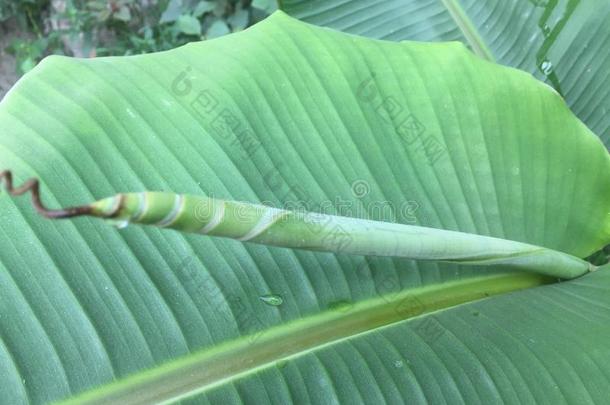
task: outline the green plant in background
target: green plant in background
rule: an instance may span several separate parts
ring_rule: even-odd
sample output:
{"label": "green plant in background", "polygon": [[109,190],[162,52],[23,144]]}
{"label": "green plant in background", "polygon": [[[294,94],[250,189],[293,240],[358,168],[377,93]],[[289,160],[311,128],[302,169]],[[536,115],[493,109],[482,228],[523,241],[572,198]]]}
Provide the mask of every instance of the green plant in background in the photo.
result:
{"label": "green plant in background", "polygon": [[19,0],[15,1],[9,0],[0,0],[0,22],[4,22],[12,18],[16,18],[23,27],[29,22],[38,20],[41,16],[41,14],[49,4],[49,2],[44,0]]}
{"label": "green plant in background", "polygon": [[[189,403],[387,402],[434,403],[604,403],[609,396],[610,268],[601,262],[598,270],[569,281],[560,258],[585,258],[609,243],[610,158],[599,138],[577,119],[557,92],[526,73],[478,58],[459,43],[380,42],[319,28],[277,13],[247,31],[161,53],[135,57],[87,59],[51,57],[32,70],[0,105],[0,166],[14,168],[17,185],[31,175],[41,179],[46,203],[57,207],[84,204],[121,192],[164,191],[163,195],[130,195],[95,203],[97,214],[147,223],[240,238],[264,236],[269,244],[281,240],[289,249],[134,225],[117,231],[87,217],[64,221],[42,221],[24,199],[0,198],[0,396],[5,402],[142,403],[177,399]],[[416,259],[456,259],[469,245],[478,263],[499,258],[496,251],[489,257],[479,242],[493,240],[499,248],[537,245],[550,259],[504,251],[508,266],[459,264],[383,257],[401,247],[427,253]],[[318,213],[331,237],[320,242],[328,253],[298,249],[312,246],[303,231],[308,217],[280,221],[288,206]],[[358,253],[383,253],[379,256],[346,255],[332,244],[346,235],[357,236]],[[461,16],[437,12],[458,2],[429,2],[428,15]],[[535,15],[541,7],[529,2],[511,2]],[[454,17],[467,37],[473,37],[473,27]],[[172,223],[185,208],[188,222]],[[337,13],[339,23],[354,24]],[[18,193],[35,187],[27,182]],[[380,221],[400,223],[378,227]]]}
{"label": "green plant in background", "polygon": [[168,50],[192,41],[217,37],[242,30],[263,18],[275,9],[275,0],[265,2],[245,0],[218,0],[210,1],[188,0],[152,1],[130,0],[69,0],[56,2],[21,0],[17,2],[3,0],[0,4],[0,22],[16,18],[20,30],[30,34],[25,37],[13,40],[8,50],[16,56],[19,74],[31,70],[45,55],[54,54],[86,56],[129,55]]}
{"label": "green plant in background", "polygon": [[58,46],[57,35],[51,35],[47,36],[43,35],[44,26],[43,23],[43,16],[48,12],[49,2],[38,0],[26,0],[16,1],[0,0],[0,24],[15,20],[16,29],[24,33],[21,37],[16,37],[10,41],[8,51],[16,56],[17,62],[16,69],[18,73],[22,74],[32,69],[39,60],[46,56],[48,48]]}
{"label": "green plant in background", "polygon": [[23,74],[33,69],[39,60],[46,56],[49,48],[49,41],[59,43],[58,38],[54,35],[53,38],[43,37],[35,39],[14,39],[6,50],[15,56],[17,61],[16,69],[19,74]]}

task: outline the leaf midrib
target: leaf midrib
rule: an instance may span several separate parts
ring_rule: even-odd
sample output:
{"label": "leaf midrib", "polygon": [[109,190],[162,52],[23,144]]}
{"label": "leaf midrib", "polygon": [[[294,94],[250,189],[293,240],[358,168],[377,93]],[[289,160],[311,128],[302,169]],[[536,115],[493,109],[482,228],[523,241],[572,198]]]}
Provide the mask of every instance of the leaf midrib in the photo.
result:
{"label": "leaf midrib", "polygon": [[[473,52],[484,59],[492,62],[496,62],[495,58],[476,28],[460,4],[458,0],[437,0],[440,1],[462,33],[465,39],[470,46]],[[284,4],[283,0],[278,0],[278,10],[284,10],[286,6]]]}
{"label": "leaf midrib", "polygon": [[504,273],[419,288],[400,292],[357,303],[347,311],[325,311],[310,317],[274,327],[267,330],[210,348],[98,388],[68,400],[64,404],[143,404],[175,401],[203,392],[221,384],[244,376],[286,360],[298,357],[332,344],[403,321],[496,295],[551,283],[551,278],[533,273]]}
{"label": "leaf midrib", "polygon": [[458,2],[458,0],[439,0],[441,1],[456,24],[461,31],[474,53],[483,58],[492,62],[496,62],[494,57],[490,50],[485,43],[472,22]]}

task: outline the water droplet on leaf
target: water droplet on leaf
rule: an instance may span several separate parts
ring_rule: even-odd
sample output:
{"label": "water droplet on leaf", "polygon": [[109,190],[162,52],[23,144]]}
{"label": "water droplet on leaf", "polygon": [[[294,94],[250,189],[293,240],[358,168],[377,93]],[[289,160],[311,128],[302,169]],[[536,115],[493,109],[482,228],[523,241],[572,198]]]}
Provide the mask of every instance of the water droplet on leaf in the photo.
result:
{"label": "water droplet on leaf", "polygon": [[278,306],[282,304],[283,303],[283,299],[280,295],[274,294],[267,294],[269,295],[265,295],[259,296],[259,299],[266,304],[273,306]]}
{"label": "water droplet on leaf", "polygon": [[552,62],[546,59],[540,63],[540,71],[541,69],[542,73],[548,76],[549,75],[552,73],[554,68]]}
{"label": "water droplet on leaf", "polygon": [[113,223],[113,226],[118,229],[122,229],[126,228],[129,224],[129,221],[125,220],[123,221],[117,221]]}
{"label": "water droplet on leaf", "polygon": [[547,25],[545,24],[541,27],[544,37],[548,37],[551,33],[551,28]]}

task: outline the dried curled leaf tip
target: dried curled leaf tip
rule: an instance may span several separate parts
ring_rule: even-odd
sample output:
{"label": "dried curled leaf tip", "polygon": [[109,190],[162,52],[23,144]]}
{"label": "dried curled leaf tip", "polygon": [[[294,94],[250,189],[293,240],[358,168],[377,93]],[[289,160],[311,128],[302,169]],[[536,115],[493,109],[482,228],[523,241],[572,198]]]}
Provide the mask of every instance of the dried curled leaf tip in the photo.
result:
{"label": "dried curled leaf tip", "polygon": [[5,170],[0,173],[0,184],[4,183],[5,187],[9,194],[16,196],[22,195],[30,191],[32,196],[32,203],[39,214],[47,218],[53,218],[57,219],[62,218],[69,218],[86,215],[90,215],[92,210],[90,206],[81,206],[56,209],[48,209],[42,202],[40,196],[40,187],[39,180],[34,178],[29,179],[20,186],[15,188],[13,184],[12,174],[10,170]]}

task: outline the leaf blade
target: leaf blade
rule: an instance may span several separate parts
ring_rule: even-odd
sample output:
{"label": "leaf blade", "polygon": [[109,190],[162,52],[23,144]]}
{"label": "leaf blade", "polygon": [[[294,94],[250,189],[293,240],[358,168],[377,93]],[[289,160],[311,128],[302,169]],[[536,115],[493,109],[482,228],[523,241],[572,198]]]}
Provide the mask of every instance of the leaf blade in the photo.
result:
{"label": "leaf blade", "polygon": [[[50,206],[79,204],[122,191],[163,190],[282,205],[303,196],[312,205],[348,200],[357,216],[366,217],[375,202],[392,202],[395,221],[497,236],[534,243],[580,256],[607,242],[608,156],[600,142],[572,116],[556,93],[522,73],[486,64],[456,44],[391,44],[368,41],[308,26],[278,14],[245,32],[155,55],[82,61],[56,57],[47,59],[23,79],[0,104],[0,158],[3,167],[12,167],[21,181],[27,173],[43,179],[43,193]],[[57,400],[187,354],[281,324],[315,314],[339,301],[355,302],[406,289],[498,273],[494,268],[481,272],[462,266],[292,251],[182,235],[169,231],[128,228],[120,232],[84,219],[52,224],[37,217],[26,200],[0,199],[0,257],[7,282],[0,283],[0,330],[24,383],[10,388],[14,396],[26,395],[33,404]],[[375,73],[378,94],[392,98],[423,121],[429,133],[451,146],[451,155],[431,166],[421,138],[416,147],[399,137],[386,109],[358,97],[358,87]],[[238,131],[221,131],[211,123],[226,109],[241,123]],[[358,179],[370,184],[369,194],[356,198],[351,186]],[[74,339],[76,347],[92,355],[82,362],[64,337],[64,330]],[[278,293],[284,300],[279,307],[266,305],[259,296]],[[257,153],[247,153],[244,131],[261,143]],[[212,117],[201,109],[209,99],[219,102]],[[388,212],[370,212],[374,219],[388,218]]]}
{"label": "leaf blade", "polygon": [[[409,40],[441,41],[450,39],[475,44],[473,49],[480,49],[478,38],[491,50],[492,58],[503,64],[519,68],[531,73],[561,92],[574,112],[608,145],[610,122],[606,113],[610,107],[610,93],[605,86],[608,59],[599,49],[610,37],[610,32],[604,24],[610,12],[608,4],[598,0],[555,2],[532,2],[525,0],[500,1],[451,0],[431,1],[397,0],[390,2],[374,3],[357,0],[326,2],[314,0],[285,0],[281,8],[296,17],[312,23],[366,36],[400,41]],[[463,21],[472,21],[475,29],[470,29]],[[377,20],[379,15],[388,16],[382,24]]]}

